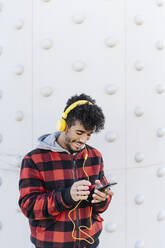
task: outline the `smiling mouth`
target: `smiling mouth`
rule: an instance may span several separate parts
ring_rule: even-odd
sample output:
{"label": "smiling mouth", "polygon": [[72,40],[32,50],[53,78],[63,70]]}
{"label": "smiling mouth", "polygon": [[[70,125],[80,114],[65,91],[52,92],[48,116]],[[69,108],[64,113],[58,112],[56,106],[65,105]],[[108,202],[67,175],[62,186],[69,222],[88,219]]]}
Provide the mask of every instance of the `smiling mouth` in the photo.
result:
{"label": "smiling mouth", "polygon": [[77,143],[74,144],[79,148],[80,148],[85,144],[79,143],[75,142]]}

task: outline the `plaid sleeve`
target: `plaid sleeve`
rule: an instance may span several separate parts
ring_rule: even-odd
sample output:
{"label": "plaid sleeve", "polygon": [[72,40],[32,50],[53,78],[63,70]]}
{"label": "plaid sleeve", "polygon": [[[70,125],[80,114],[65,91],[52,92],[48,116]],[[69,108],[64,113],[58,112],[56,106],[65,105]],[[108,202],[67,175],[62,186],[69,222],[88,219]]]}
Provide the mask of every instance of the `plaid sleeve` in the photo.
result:
{"label": "plaid sleeve", "polygon": [[[113,197],[108,195],[108,197],[105,201],[98,203],[92,203],[92,207],[93,206],[95,212],[100,213],[104,212],[108,207],[111,201],[112,198]],[[102,157],[100,157],[100,168],[99,179],[102,185],[104,185],[108,183],[108,182],[104,174],[104,165]]]}
{"label": "plaid sleeve", "polygon": [[22,212],[26,217],[34,219],[46,219],[50,217],[55,216],[59,214],[65,210],[71,208],[74,203],[75,203],[72,199],[70,195],[70,188],[61,188],[55,191],[55,190],[47,192],[44,186],[44,182],[41,176],[39,171],[36,166],[31,157],[25,156],[23,160],[20,173],[19,186],[20,193],[19,202],[18,202]]}

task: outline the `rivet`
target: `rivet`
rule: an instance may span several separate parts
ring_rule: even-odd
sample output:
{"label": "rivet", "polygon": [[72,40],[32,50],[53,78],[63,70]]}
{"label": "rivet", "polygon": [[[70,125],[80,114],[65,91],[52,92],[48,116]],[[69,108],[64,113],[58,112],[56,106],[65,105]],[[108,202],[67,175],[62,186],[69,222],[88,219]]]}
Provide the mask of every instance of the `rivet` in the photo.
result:
{"label": "rivet", "polygon": [[0,133],[0,144],[3,140],[3,137]]}
{"label": "rivet", "polygon": [[24,21],[22,19],[18,19],[20,20],[17,20],[15,27],[17,30],[18,30],[22,29],[24,25]]}
{"label": "rivet", "polygon": [[137,71],[142,71],[144,68],[144,63],[142,61],[138,60],[135,62],[135,67]]}
{"label": "rivet", "polygon": [[106,231],[111,233],[116,231],[117,229],[117,224],[109,222],[109,223],[106,224],[105,229]]}
{"label": "rivet", "polygon": [[143,154],[139,152],[137,152],[135,156],[135,161],[139,163],[140,161],[141,163],[144,159],[144,154]]}
{"label": "rivet", "polygon": [[164,4],[164,0],[158,0],[156,1],[157,5],[157,6],[162,7]]}
{"label": "rivet", "polygon": [[165,128],[158,128],[157,131],[157,137],[163,137],[165,134]]}
{"label": "rivet", "polygon": [[155,45],[158,50],[160,50],[164,49],[164,42],[162,41],[157,41]]}
{"label": "rivet", "polygon": [[47,97],[51,96],[53,92],[53,89],[50,87],[43,87],[45,88],[41,88],[40,92],[42,96]]}
{"label": "rivet", "polygon": [[135,23],[138,25],[142,25],[144,22],[144,17],[142,15],[139,15],[135,16]]}
{"label": "rivet", "polygon": [[52,40],[48,39],[44,39],[42,42],[42,48],[47,50],[51,48],[52,48],[53,44]]}
{"label": "rivet", "polygon": [[116,140],[117,136],[116,132],[112,131],[108,131],[110,132],[107,132],[105,138],[107,142],[114,142]]}
{"label": "rivet", "polygon": [[158,94],[162,94],[165,90],[165,85],[161,83],[158,83],[156,86],[156,91]]}
{"label": "rivet", "polygon": [[157,220],[159,221],[163,221],[165,218],[165,211],[164,210],[160,210],[157,215]]}
{"label": "rivet", "polygon": [[137,106],[135,109],[135,114],[138,118],[139,117],[143,116],[144,112],[144,110],[141,106]]}
{"label": "rivet", "polygon": [[111,37],[108,37],[105,41],[105,45],[112,48],[116,46],[117,42],[115,38]]}
{"label": "rivet", "polygon": [[137,242],[136,240],[135,247],[136,248],[144,248],[144,241],[140,240],[138,240]]}
{"label": "rivet", "polygon": [[0,57],[2,55],[3,51],[3,47],[1,45],[0,47]]}
{"label": "rivet", "polygon": [[15,119],[18,121],[22,121],[24,117],[24,115],[22,111],[17,111],[15,115]]}
{"label": "rivet", "polygon": [[105,91],[108,95],[112,95],[116,93],[118,88],[115,84],[110,84],[106,86]]}
{"label": "rivet", "polygon": [[141,205],[144,201],[144,195],[140,194],[139,194],[138,195],[137,194],[135,198],[135,202],[137,205]]}
{"label": "rivet", "polygon": [[165,174],[165,168],[159,168],[157,171],[157,177],[163,177]]}
{"label": "rivet", "polygon": [[72,18],[72,21],[76,24],[82,24],[85,20],[85,15],[81,13],[77,13],[79,14],[75,14]]}
{"label": "rivet", "polygon": [[73,63],[72,67],[74,71],[80,72],[84,70],[85,68],[85,63],[81,61],[77,61]]}
{"label": "rivet", "polygon": [[15,67],[15,71],[16,75],[22,75],[24,71],[24,66],[22,65],[18,65]]}

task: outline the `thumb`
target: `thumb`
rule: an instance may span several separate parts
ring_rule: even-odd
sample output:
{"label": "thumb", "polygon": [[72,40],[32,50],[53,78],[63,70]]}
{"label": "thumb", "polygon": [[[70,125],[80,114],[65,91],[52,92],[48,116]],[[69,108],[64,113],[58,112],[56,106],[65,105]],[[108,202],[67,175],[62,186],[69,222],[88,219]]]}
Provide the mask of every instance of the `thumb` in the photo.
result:
{"label": "thumb", "polygon": [[101,186],[102,185],[100,181],[101,180],[95,180],[96,187],[97,186]]}

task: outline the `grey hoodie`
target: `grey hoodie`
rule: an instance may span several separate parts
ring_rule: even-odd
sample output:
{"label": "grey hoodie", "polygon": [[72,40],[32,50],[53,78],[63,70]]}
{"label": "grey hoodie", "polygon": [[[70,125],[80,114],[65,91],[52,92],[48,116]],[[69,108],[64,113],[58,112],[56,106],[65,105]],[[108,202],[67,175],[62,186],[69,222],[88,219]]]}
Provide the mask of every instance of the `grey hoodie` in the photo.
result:
{"label": "grey hoodie", "polygon": [[61,132],[57,132],[59,131],[55,132],[51,134],[46,134],[39,137],[38,140],[39,142],[36,148],[38,148],[46,150],[50,150],[54,152],[66,152],[70,154],[69,151],[60,146],[57,142],[58,141],[56,141],[59,136]]}

